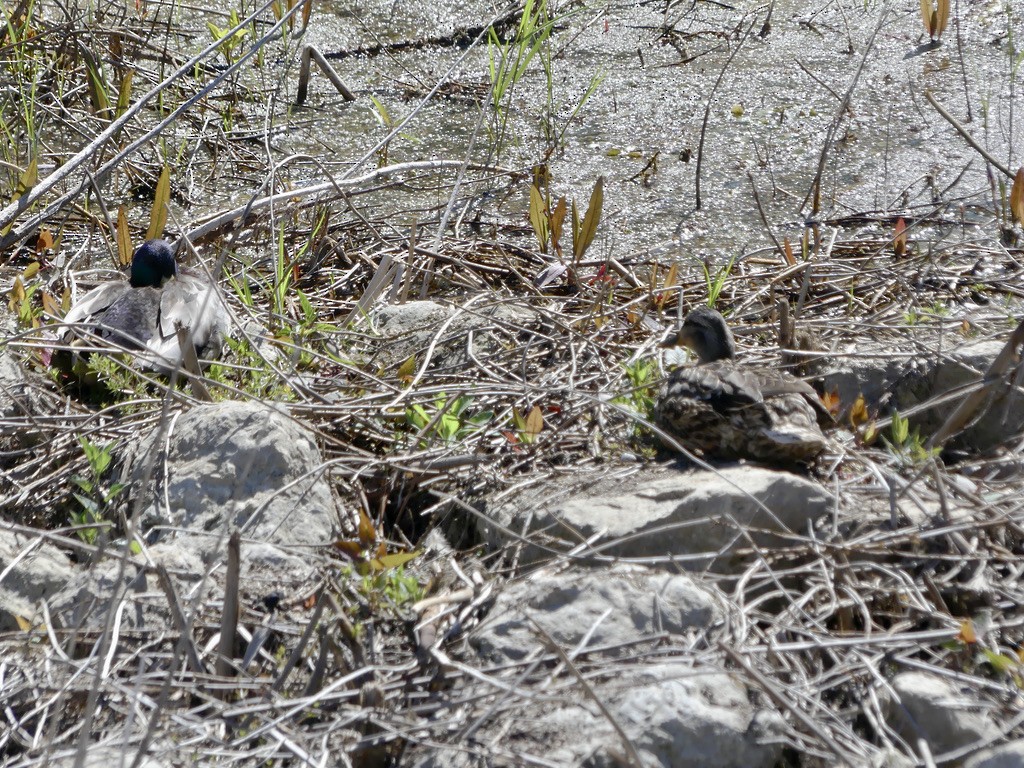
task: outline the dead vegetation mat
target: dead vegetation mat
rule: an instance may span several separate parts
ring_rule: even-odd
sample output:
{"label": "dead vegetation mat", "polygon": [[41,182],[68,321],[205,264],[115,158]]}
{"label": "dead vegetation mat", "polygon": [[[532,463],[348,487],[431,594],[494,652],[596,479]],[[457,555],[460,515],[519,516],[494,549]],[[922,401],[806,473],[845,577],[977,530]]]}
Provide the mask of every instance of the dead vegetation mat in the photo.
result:
{"label": "dead vegetation mat", "polygon": [[[886,745],[916,755],[887,725],[879,694],[898,670],[927,670],[971,684],[1008,737],[1020,737],[1022,533],[1018,434],[990,454],[914,460],[863,438],[867,425],[885,430],[888,412],[850,418],[854,403],[839,403],[839,450],[821,460],[812,475],[837,496],[834,514],[775,550],[747,552],[741,573],[699,575],[735,605],[735,615],[685,640],[660,634],[612,656],[583,652],[570,675],[554,652],[526,664],[491,665],[475,657],[464,643],[497,589],[532,572],[518,565],[516,549],[485,551],[475,538],[474,523],[489,498],[532,484],[642,471],[646,463],[667,461],[648,418],[661,375],[656,344],[685,309],[706,302],[712,290],[737,329],[747,362],[779,364],[779,302],[815,337],[822,357],[852,356],[863,338],[916,350],[931,337],[1006,339],[1022,292],[1021,249],[963,222],[960,204],[926,210],[908,222],[909,242],[896,249],[893,219],[866,216],[809,225],[804,249],[771,248],[739,255],[733,264],[697,261],[674,244],[626,255],[598,244],[581,259],[539,251],[524,212],[495,214],[486,201],[526,194],[527,176],[475,169],[455,185],[455,162],[442,168],[400,163],[355,186],[327,185],[321,193],[289,201],[303,174],[280,182],[281,205],[188,227],[171,221],[219,275],[235,314],[236,347],[203,380],[214,399],[249,398],[283,403],[317,433],[340,504],[341,540],[318,553],[319,579],[294,594],[258,594],[236,586],[242,627],[229,673],[218,673],[215,639],[223,628],[223,592],[212,588],[191,608],[166,588],[167,611],[182,622],[113,635],[45,623],[0,635],[0,757],[13,766],[70,754],[90,740],[140,752],[176,750],[196,762],[318,764],[326,753],[356,766],[401,765],[407,756],[447,744],[521,765],[544,759],[474,741],[482,724],[510,719],[558,669],[557,695],[580,698],[580,679],[612,679],[627,665],[657,659],[731,671],[785,715],[791,764],[865,763]],[[51,370],[43,300],[99,278],[99,253],[115,253],[116,211],[102,217],[65,203],[59,225],[64,250],[82,257],[61,262],[38,226],[22,233],[0,267],[2,285],[13,286],[3,350],[26,375],[31,407],[4,414],[0,426],[0,505],[6,525],[58,545],[85,568],[99,557],[133,557],[123,541],[131,516],[126,495],[101,524],[68,526],[79,478],[90,470],[80,439],[118,449],[179,411],[203,405],[194,385],[143,376],[116,359],[87,380]],[[264,168],[256,137],[223,132],[188,112],[182,120],[210,170],[222,154],[238,169]],[[353,564],[418,549],[406,566],[433,605],[403,601],[350,575]],[[391,337],[375,330],[376,311],[417,301],[435,301],[451,318],[422,336]],[[88,80],[75,18],[37,30],[32,46],[57,50],[68,71]],[[118,195],[152,195],[160,177],[157,142],[150,139],[115,182]],[[125,38],[123,56],[180,65],[145,28]],[[602,565],[601,555],[553,554],[545,569]],[[63,124],[104,125],[81,93]],[[448,220],[448,192],[479,214]],[[178,191],[181,210],[202,202],[201,185]],[[155,111],[125,128],[134,139],[156,125]],[[239,184],[263,190],[261,172],[239,170]],[[93,541],[83,540],[82,528],[102,529]],[[452,550],[428,538],[443,531]],[[648,565],[674,568],[668,554]],[[199,88],[183,80],[182,99]]]}
{"label": "dead vegetation mat", "polygon": [[[707,300],[704,264],[676,270],[677,284],[666,286],[662,259],[643,254],[571,263],[556,283],[538,289],[535,278],[553,258],[532,251],[517,230],[421,248],[407,238],[366,238],[350,223],[330,228],[302,266],[300,282],[316,312],[316,325],[302,331],[300,301],[282,318],[250,308],[268,334],[277,396],[319,434],[352,541],[360,518],[372,523],[362,542],[385,552],[412,550],[436,527],[459,549],[429,549],[408,567],[445,608],[420,627],[423,611],[360,590],[344,578],[345,552],[322,555],[322,581],[305,593],[272,597],[240,591],[244,626],[265,627],[262,654],[224,678],[212,674],[210,643],[220,629],[218,598],[187,615],[187,630],[141,629],[110,643],[72,628],[40,627],[4,636],[4,701],[9,724],[1,749],[12,762],[74,749],[85,709],[95,708],[94,732],[123,745],[126,712],[139,719],[129,745],[157,748],[164,738],[186,743],[197,759],[304,762],[330,748],[357,765],[399,764],[407,751],[450,742],[473,751],[465,730],[480,717],[502,719],[560,662],[553,653],[538,667],[487,666],[465,648],[464,639],[504,581],[527,577],[513,551],[487,552],[475,547],[472,508],[531,484],[639,471],[647,461],[663,461],[644,410],[659,381],[631,378],[677,310]],[[834,515],[779,549],[751,553],[743,574],[702,574],[737,607],[739,619],[705,629],[697,643],[660,636],[615,659],[585,654],[577,662],[582,675],[598,681],[637,661],[673,659],[732,670],[786,714],[794,753],[862,762],[886,743],[900,744],[879,707],[879,688],[896,671],[921,668],[974,683],[977,693],[1011,724],[1019,699],[1021,527],[1017,472],[1010,450],[947,467],[940,457],[915,463],[859,438],[846,417],[842,453],[823,459],[814,475],[839,498]],[[948,258],[929,248],[897,260],[887,236],[860,233],[794,269],[776,252],[739,261],[724,281],[718,305],[731,310],[750,360],[772,359],[776,300],[803,301],[800,323],[815,327],[826,349],[857,341],[863,323],[896,340],[920,329],[906,325],[906,303],[955,308],[984,292],[990,307],[1016,295],[1020,272],[1014,251],[959,242]],[[3,504],[8,521],[47,525],[48,537],[85,564],[98,551],[60,523],[73,501],[72,475],[87,472],[78,437],[115,445],[151,430],[170,411],[198,407],[190,387],[153,380],[124,400],[81,400],[75,384],[38,377],[35,384],[55,410],[4,419]],[[416,353],[390,362],[380,349],[403,340],[375,335],[370,322],[341,324],[370,291],[374,305],[429,300],[474,320],[471,333],[451,323],[416,341]],[[407,414],[414,404],[435,415],[456,396],[472,399],[464,418],[486,411],[489,426],[444,438],[435,428],[415,429]],[[1007,335],[1006,320],[981,308],[965,319],[934,315],[923,321],[955,333]],[[7,343],[30,373],[37,371],[45,343],[30,329]],[[553,556],[547,568],[600,564],[601,556]],[[469,335],[486,339],[479,353],[445,358],[443,351],[468,349]],[[114,519],[105,537],[116,543],[123,530]],[[525,420],[536,407],[543,419],[529,427]],[[205,383],[219,397],[221,381],[211,377]],[[190,647],[201,664],[188,664]]]}

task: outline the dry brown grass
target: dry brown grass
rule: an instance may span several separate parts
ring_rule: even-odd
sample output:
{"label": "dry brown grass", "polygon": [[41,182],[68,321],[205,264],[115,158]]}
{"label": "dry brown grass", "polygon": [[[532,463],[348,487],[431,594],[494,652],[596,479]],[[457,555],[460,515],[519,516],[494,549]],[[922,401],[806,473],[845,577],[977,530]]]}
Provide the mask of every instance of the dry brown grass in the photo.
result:
{"label": "dry brown grass", "polygon": [[[14,766],[75,750],[85,734],[112,745],[167,750],[199,762],[314,764],[327,752],[354,765],[384,765],[417,745],[454,743],[471,750],[480,724],[511,717],[562,658],[551,652],[528,665],[488,666],[465,652],[461,642],[504,580],[523,577],[513,553],[473,550],[473,510],[487,498],[547,480],[637,470],[657,453],[649,423],[630,406],[630,366],[654,358],[661,333],[685,309],[708,299],[707,268],[670,248],[634,254],[589,253],[554,284],[537,289],[535,279],[553,260],[536,252],[524,221],[489,214],[433,237],[451,199],[485,190],[526,191],[526,179],[486,165],[462,167],[461,161],[397,165],[362,176],[263,188],[266,160],[253,142],[226,134],[218,124],[186,111],[177,123],[202,174],[225,168],[253,190],[253,204],[174,224],[203,255],[252,292],[251,307],[232,293],[240,337],[251,337],[253,353],[228,355],[230,370],[204,380],[215,397],[284,399],[321,440],[325,465],[349,513],[361,509],[385,535],[391,549],[417,546],[428,529],[441,526],[464,551],[423,555],[412,569],[438,600],[418,611],[369,596],[343,574],[341,557],[319,552],[321,582],[285,599],[271,619],[253,609],[264,595],[242,591],[242,627],[268,626],[264,649],[242,673],[216,675],[212,640],[221,625],[221,600],[186,603],[170,579],[154,572],[174,624],[112,636],[52,625],[2,636],[0,754]],[[1019,736],[1022,537],[1016,445],[950,469],[937,460],[910,464],[841,430],[836,454],[820,465],[818,477],[840,499],[834,517],[772,551],[751,551],[742,577],[703,574],[737,606],[727,622],[688,640],[658,635],[621,652],[615,662],[595,652],[574,660],[579,674],[592,682],[616,676],[624,664],[654,658],[734,670],[786,715],[791,744],[808,761],[862,763],[886,743],[914,755],[887,726],[877,696],[892,672],[920,668],[973,684],[1008,735]],[[866,335],[914,354],[934,335],[1004,338],[1021,294],[1021,253],[963,224],[952,201],[911,221],[909,254],[894,256],[894,218],[866,215],[816,224],[806,253],[790,261],[776,247],[743,254],[722,284],[717,306],[729,311],[749,361],[776,361],[777,302],[784,299],[831,356],[856,354]],[[35,411],[1,418],[0,508],[12,530],[32,526],[83,562],[98,553],[67,525],[74,475],[88,472],[78,439],[121,445],[195,402],[188,388],[124,373],[127,392],[89,391],[65,377],[43,375],[44,327],[19,329],[2,344],[31,374],[40,401]],[[84,175],[36,187],[40,202],[17,221],[0,275],[5,287],[40,257],[47,264],[27,285],[57,298],[113,241],[113,212],[80,205],[93,180]],[[485,352],[446,366],[437,361],[468,343],[458,324],[439,327],[416,347],[411,372],[387,352],[403,340],[379,338],[367,316],[376,307],[422,299],[440,302],[473,321]],[[127,155],[98,142],[91,156],[120,200],[153,182],[161,168],[156,114],[138,113],[125,119],[118,147],[139,146]],[[54,49],[63,75],[82,85],[87,63],[76,46],[139,28],[125,20],[89,28],[70,20],[39,25],[26,51]],[[167,29],[153,24],[131,39],[132,64],[150,88],[175,67],[178,76],[157,92],[182,105],[202,89],[176,55],[162,52]],[[472,413],[493,413],[487,426],[446,442],[428,428],[417,434],[406,414],[416,404],[428,411],[460,394],[473,398]],[[110,124],[68,91],[39,102],[61,130],[96,137]],[[274,300],[276,237],[282,229],[290,285]],[[965,642],[962,623],[985,607],[994,617],[977,642]],[[57,254],[37,251],[35,235],[41,221],[63,236]],[[514,420],[538,406],[544,426],[530,442]],[[548,693],[576,692],[579,678],[566,673]],[[960,308],[981,298],[988,303],[961,319]],[[680,261],[675,285],[664,285],[672,261]],[[570,563],[580,555],[553,552],[551,563]],[[428,618],[418,645],[408,631]],[[214,53],[198,64],[212,78]],[[124,532],[112,514],[112,541]],[[306,318],[299,289],[316,315]],[[543,757],[508,754],[510,762]],[[104,556],[123,557],[117,543]],[[648,564],[672,567],[668,556]]]}

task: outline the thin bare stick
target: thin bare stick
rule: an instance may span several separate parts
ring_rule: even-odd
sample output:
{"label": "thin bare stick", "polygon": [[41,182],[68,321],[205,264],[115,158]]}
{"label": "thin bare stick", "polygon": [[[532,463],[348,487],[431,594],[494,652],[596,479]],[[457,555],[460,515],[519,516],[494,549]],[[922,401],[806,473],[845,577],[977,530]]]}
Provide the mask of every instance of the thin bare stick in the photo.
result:
{"label": "thin bare stick", "polygon": [[993,388],[1002,381],[1003,376],[1012,365],[1019,361],[1018,349],[1024,342],[1024,321],[1021,321],[1007,342],[986,371],[982,380],[982,385],[963,400],[937,431],[929,439],[926,446],[930,448],[942,445],[948,438],[962,430],[989,395]]}
{"label": "thin bare stick", "polygon": [[296,104],[301,105],[306,102],[308,90],[308,84],[310,77],[310,59],[314,60],[346,101],[353,101],[357,98],[341,78],[316,46],[306,45],[302,50],[296,100]]}
{"label": "thin bare stick", "polygon": [[187,656],[189,667],[195,673],[204,673],[206,670],[200,658],[191,634],[190,622],[186,618],[172,581],[166,567],[161,563],[156,563],[155,568],[159,584],[167,599],[171,614],[172,621],[180,636],[179,640]]}
{"label": "thin bare stick", "polygon": [[1016,175],[1006,166],[1000,162],[978,143],[968,131],[934,98],[930,91],[925,91],[925,97],[937,112],[959,133],[966,143],[978,152],[989,163],[1011,179]]}
{"label": "thin bare stick", "polygon": [[751,22],[743,36],[724,64],[708,96],[702,124],[698,148],[695,175],[696,173],[695,190],[695,209],[700,210],[702,206],[701,183],[701,173],[704,147],[707,129],[710,119],[710,113],[715,94],[724,77],[725,73],[750,34],[756,22],[756,19]]}
{"label": "thin bare stick", "polygon": [[[210,233],[238,220],[273,207],[285,212],[292,210],[296,204],[311,205],[341,196],[343,191],[366,185],[371,182],[379,182],[395,174],[463,168],[464,162],[455,160],[428,160],[407,162],[375,169],[361,176],[343,179],[334,179],[309,186],[281,192],[253,200],[243,206],[216,214],[187,232],[183,237],[195,243]],[[493,166],[470,164],[468,169],[508,175],[511,171]]]}
{"label": "thin bare stick", "polygon": [[[218,676],[227,677],[233,674],[233,661],[239,614],[240,541],[240,533],[237,529],[232,532],[228,542],[227,572],[225,583],[223,610],[218,648],[218,656],[215,668]],[[226,697],[230,690],[227,686],[220,690]]]}

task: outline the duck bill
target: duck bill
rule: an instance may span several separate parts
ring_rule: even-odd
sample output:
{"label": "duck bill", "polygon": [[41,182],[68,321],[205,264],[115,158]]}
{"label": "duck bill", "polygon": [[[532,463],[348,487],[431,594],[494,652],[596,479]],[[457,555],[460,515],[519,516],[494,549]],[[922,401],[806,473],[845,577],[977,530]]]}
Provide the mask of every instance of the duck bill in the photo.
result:
{"label": "duck bill", "polygon": [[683,327],[676,333],[670,335],[661,342],[660,346],[664,348],[686,347],[691,350],[695,350],[696,333],[693,328]]}

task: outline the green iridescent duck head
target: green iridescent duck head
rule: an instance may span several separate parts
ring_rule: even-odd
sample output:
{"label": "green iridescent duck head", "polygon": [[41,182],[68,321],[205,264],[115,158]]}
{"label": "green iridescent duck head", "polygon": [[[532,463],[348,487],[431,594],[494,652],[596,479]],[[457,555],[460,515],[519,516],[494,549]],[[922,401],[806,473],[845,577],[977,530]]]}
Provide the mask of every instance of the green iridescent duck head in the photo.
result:
{"label": "green iridescent duck head", "polygon": [[166,281],[177,275],[177,267],[175,261],[174,250],[169,243],[163,240],[153,239],[145,242],[138,247],[134,253],[131,266],[130,277],[130,285],[135,288],[148,287],[160,288]]}

